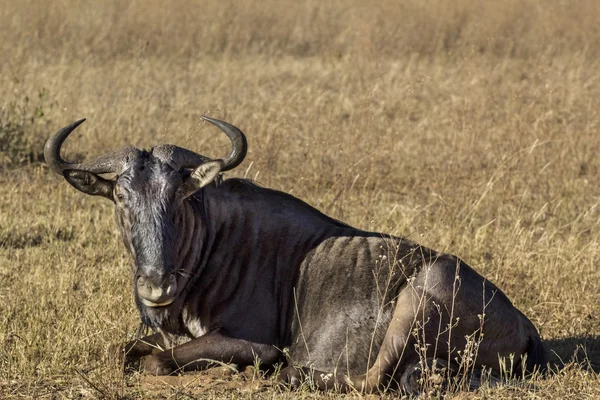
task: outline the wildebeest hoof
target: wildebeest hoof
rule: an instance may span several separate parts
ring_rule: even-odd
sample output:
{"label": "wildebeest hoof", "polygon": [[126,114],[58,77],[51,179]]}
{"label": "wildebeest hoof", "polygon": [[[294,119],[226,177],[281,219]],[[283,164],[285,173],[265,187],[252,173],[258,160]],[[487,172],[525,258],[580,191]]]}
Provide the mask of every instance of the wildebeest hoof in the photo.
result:
{"label": "wildebeest hoof", "polygon": [[448,382],[447,378],[455,373],[453,369],[448,367],[448,363],[440,359],[426,358],[424,367],[420,361],[409,366],[401,377],[401,385],[403,390],[410,396],[416,396],[425,391],[434,396],[445,391]]}
{"label": "wildebeest hoof", "polygon": [[152,375],[156,375],[160,376],[164,375],[168,375],[174,372],[175,369],[167,362],[155,356],[146,356],[141,359],[141,370],[146,373]]}
{"label": "wildebeest hoof", "polygon": [[301,385],[302,377],[302,371],[294,367],[290,366],[285,368],[281,370],[277,378],[277,382],[281,385],[287,388],[292,389],[297,389]]}

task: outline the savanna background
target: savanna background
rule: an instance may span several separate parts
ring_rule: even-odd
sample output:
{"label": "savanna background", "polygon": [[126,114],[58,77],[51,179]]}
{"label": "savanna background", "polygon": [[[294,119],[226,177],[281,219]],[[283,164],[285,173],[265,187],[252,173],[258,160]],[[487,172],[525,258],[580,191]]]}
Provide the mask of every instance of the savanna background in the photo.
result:
{"label": "savanna background", "polygon": [[78,161],[127,144],[145,148],[169,142],[215,157],[225,155],[230,146],[223,134],[198,118],[202,113],[237,124],[247,135],[250,149],[245,162],[228,176],[244,176],[301,198],[325,212],[358,227],[403,235],[423,244],[457,254],[499,286],[536,325],[553,352],[550,376],[471,393],[448,393],[449,398],[600,398],[600,298],[598,180],[600,165],[600,3],[595,0],[509,0],[482,2],[473,0],[382,0],[144,1],[0,1],[0,398],[131,398],[344,397],[331,394],[280,391],[255,373],[230,375],[227,369],[159,381],[135,374],[126,376],[108,346],[132,339],[138,326],[130,276],[131,264],[118,237],[110,202],[78,193],[43,164],[42,145],[52,132],[81,117],[89,118],[65,144],[65,158]]}

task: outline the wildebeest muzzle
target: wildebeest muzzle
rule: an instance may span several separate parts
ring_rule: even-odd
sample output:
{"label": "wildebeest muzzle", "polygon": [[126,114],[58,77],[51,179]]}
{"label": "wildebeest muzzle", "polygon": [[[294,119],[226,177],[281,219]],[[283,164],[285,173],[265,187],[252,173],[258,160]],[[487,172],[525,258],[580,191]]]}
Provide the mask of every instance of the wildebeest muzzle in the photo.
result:
{"label": "wildebeest muzzle", "polygon": [[136,280],[137,292],[143,304],[149,307],[159,307],[169,305],[175,300],[175,296],[177,292],[177,283],[175,275],[171,274],[164,277],[143,275],[139,275]]}

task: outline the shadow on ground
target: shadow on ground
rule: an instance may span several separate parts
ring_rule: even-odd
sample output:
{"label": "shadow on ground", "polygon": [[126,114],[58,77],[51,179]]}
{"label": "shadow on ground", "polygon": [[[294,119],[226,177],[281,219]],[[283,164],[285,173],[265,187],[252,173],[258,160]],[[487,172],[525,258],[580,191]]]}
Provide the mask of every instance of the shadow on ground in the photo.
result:
{"label": "shadow on ground", "polygon": [[592,370],[596,373],[600,373],[600,336],[581,336],[579,337],[569,337],[558,339],[550,339],[544,341],[550,350],[550,361],[557,369],[561,369],[567,364],[574,362],[579,364],[584,368]]}

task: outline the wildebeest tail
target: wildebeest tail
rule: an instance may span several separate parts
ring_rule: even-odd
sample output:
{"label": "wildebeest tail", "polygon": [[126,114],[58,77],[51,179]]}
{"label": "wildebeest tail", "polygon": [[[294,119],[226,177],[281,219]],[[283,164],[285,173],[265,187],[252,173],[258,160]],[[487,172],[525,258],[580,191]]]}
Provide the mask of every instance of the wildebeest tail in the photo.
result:
{"label": "wildebeest tail", "polygon": [[530,336],[529,339],[527,348],[526,353],[527,356],[525,364],[526,373],[530,374],[537,371],[538,372],[545,373],[547,368],[548,358],[548,354],[547,349],[545,345],[539,336],[536,331],[536,334]]}

